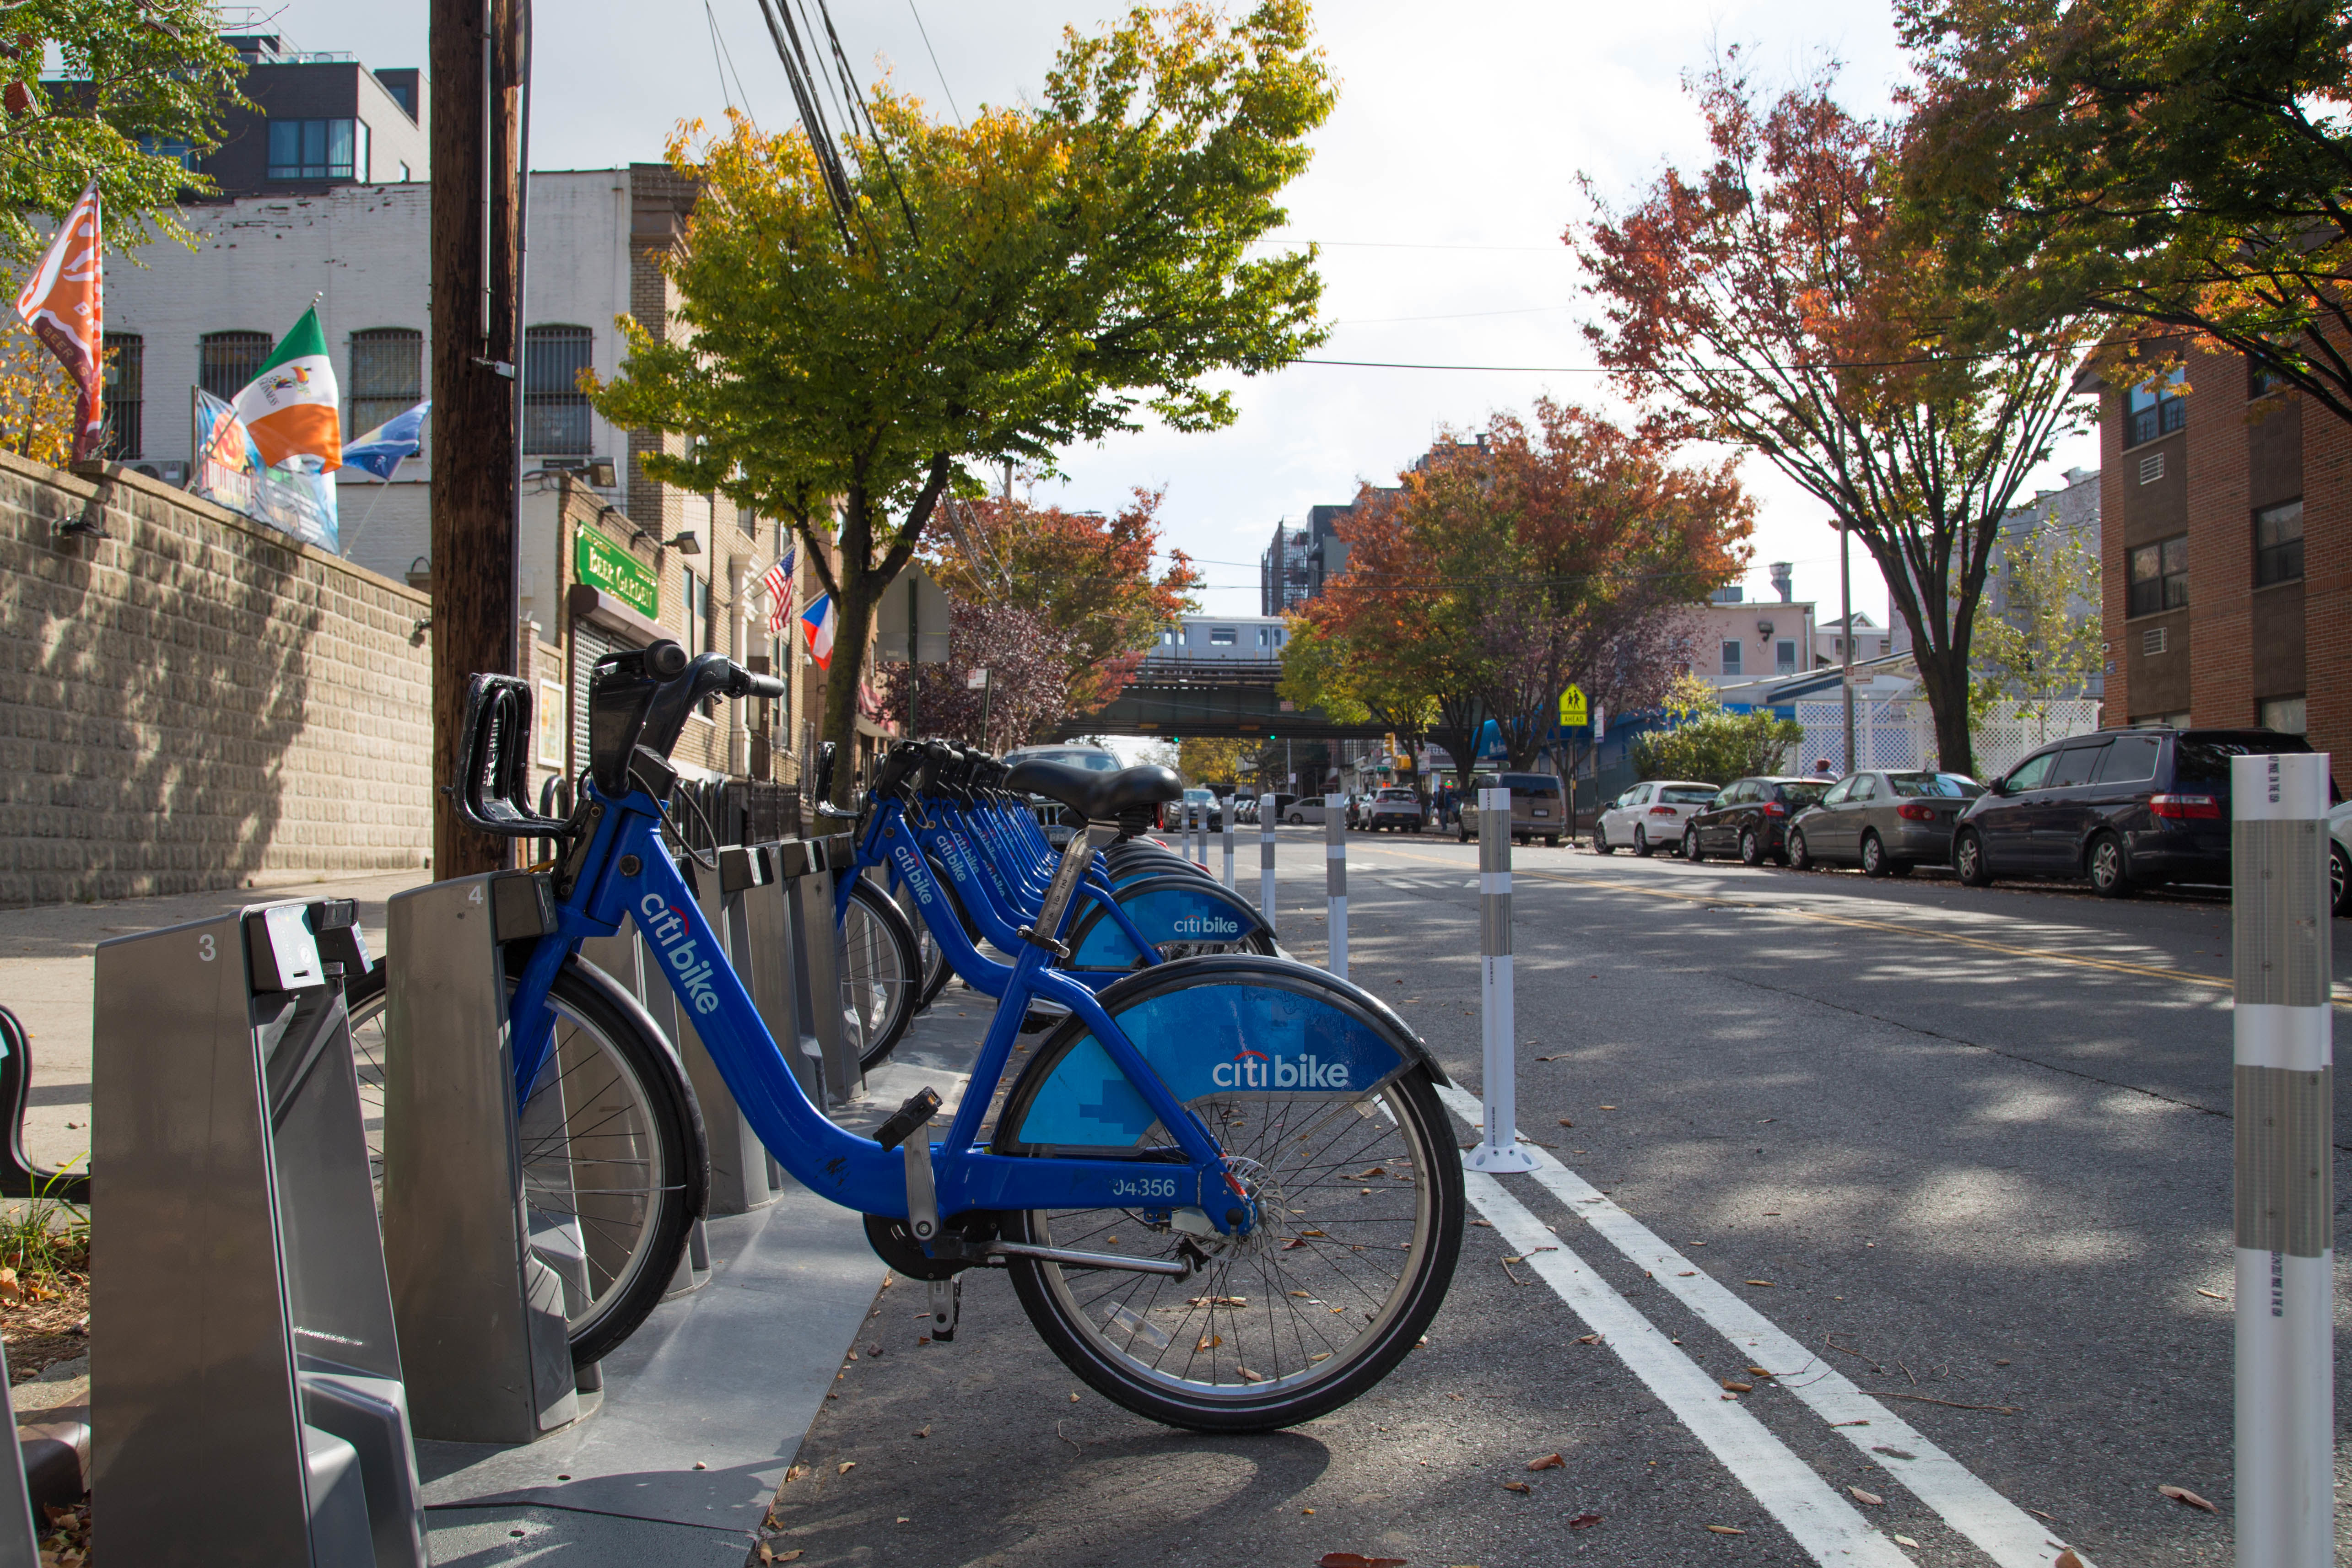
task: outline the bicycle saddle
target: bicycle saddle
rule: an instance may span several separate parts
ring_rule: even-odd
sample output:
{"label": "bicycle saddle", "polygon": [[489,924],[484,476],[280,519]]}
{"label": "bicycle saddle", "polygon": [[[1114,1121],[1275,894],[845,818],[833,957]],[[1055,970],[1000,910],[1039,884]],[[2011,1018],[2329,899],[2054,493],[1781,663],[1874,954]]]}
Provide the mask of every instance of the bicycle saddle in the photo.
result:
{"label": "bicycle saddle", "polygon": [[1090,821],[1111,822],[1128,811],[1181,798],[1182,784],[1171,768],[1154,765],[1135,767],[1110,773],[1039,759],[1029,759],[1013,766],[1005,776],[1005,788],[1054,800]]}

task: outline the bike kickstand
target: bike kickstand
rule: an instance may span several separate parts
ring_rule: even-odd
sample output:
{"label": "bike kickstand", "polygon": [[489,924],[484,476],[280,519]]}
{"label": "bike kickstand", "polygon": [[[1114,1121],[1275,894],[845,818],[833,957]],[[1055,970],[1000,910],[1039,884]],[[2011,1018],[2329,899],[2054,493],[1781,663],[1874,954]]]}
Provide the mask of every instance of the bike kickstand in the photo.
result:
{"label": "bike kickstand", "polygon": [[961,1279],[958,1276],[947,1280],[929,1281],[929,1301],[932,1322],[930,1338],[940,1343],[952,1343],[960,1316]]}

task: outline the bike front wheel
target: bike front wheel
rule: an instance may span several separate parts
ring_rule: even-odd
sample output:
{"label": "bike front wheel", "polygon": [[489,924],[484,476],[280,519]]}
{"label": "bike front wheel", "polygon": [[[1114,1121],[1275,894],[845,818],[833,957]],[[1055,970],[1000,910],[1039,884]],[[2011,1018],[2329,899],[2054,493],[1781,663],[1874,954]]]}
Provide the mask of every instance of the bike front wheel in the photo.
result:
{"label": "bike front wheel", "polygon": [[884,888],[861,875],[852,887],[838,935],[838,974],[844,1024],[857,1047],[861,1072],[872,1070],[887,1059],[902,1038],[919,1003],[923,980],[922,961],[912,925]]}
{"label": "bike front wheel", "polygon": [[[575,967],[567,964],[551,987],[549,1003],[556,1016],[555,1048],[520,1108],[519,1132],[532,1251],[563,1281],[568,1333],[575,1365],[599,1361],[637,1328],[667,1290],[708,1194],[708,1156],[699,1115],[682,1071],[664,1043]],[[381,965],[350,983],[347,998],[371,1171],[382,1209],[386,1052],[384,970]]]}
{"label": "bike front wheel", "polygon": [[[1449,1286],[1461,1241],[1465,1181],[1445,1114],[1426,1075],[1414,1067],[1356,1100],[1240,1095],[1192,1103],[1248,1180],[1262,1219],[1247,1239],[1209,1238],[1210,1260],[1187,1278],[1080,1268],[1016,1256],[1007,1260],[1018,1297],[1041,1337],[1078,1377],[1126,1408],[1173,1427],[1210,1432],[1270,1431],[1316,1417],[1364,1394],[1417,1345]],[[1015,1211],[1003,1217],[1008,1239],[1045,1246],[1152,1259],[1171,1254],[1167,1217],[1132,1208]]]}

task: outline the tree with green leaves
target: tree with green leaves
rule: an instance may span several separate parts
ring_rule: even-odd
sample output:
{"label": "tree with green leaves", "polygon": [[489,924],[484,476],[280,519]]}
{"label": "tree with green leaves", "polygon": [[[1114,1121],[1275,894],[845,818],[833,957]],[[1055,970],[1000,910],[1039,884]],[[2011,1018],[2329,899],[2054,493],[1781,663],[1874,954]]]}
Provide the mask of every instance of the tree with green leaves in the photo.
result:
{"label": "tree with green leaves", "polygon": [[[1898,0],[1897,25],[1919,75],[1902,175],[1915,228],[1939,246],[1952,271],[1981,286],[1974,329],[1991,335],[2092,313],[2120,329],[2105,357],[2136,382],[2161,370],[2186,340],[2237,351],[2341,419],[2352,419],[2352,209],[2344,193],[2352,183],[2352,12],[2321,0]],[[2139,340],[2152,338],[2154,361],[2125,371]]]}
{"label": "tree with green leaves", "polygon": [[[1213,430],[1235,417],[1231,393],[1207,384],[1217,371],[1270,372],[1321,340],[1313,249],[1251,258],[1247,247],[1286,220],[1276,195],[1307,163],[1307,136],[1328,116],[1335,93],[1312,35],[1307,0],[1264,0],[1232,21],[1196,3],[1134,11],[1099,37],[1069,32],[1036,103],[982,111],[969,127],[940,121],[887,82],[872,90],[859,129],[822,149],[803,130],[763,133],[737,113],[723,135],[682,130],[669,156],[702,190],[681,245],[664,262],[679,297],[677,334],[624,319],[630,354],[618,377],[592,394],[615,423],[689,435],[687,451],[647,460],[652,476],[790,521],[839,616],[824,716],[825,735],[847,747],[874,605],[914,555],[943,497],[982,493],[982,475],[1009,458],[1050,474],[1059,447],[1139,427],[1147,413],[1179,431]],[[851,778],[836,773],[835,798],[846,801]]]}
{"label": "tree with green leaves", "polygon": [[1713,688],[1696,677],[1684,675],[1670,687],[1661,706],[1666,727],[1636,736],[1630,745],[1630,758],[1640,778],[1688,780],[1721,786],[1741,777],[1783,773],[1804,735],[1801,726],[1763,711],[1735,715],[1724,710]]}
{"label": "tree with green leaves", "polygon": [[1998,702],[2013,702],[2023,717],[2045,726],[2053,703],[2086,697],[2105,659],[2102,612],[2102,567],[2097,549],[2078,532],[2053,527],[2018,535],[2007,547],[1996,582],[1993,612],[1979,625],[1976,647],[1978,676],[1972,687],[1972,710],[1980,721]]}
{"label": "tree with green leaves", "polygon": [[[236,52],[218,37],[219,20],[209,0],[23,0],[6,8],[0,57],[0,259],[22,267],[47,243],[36,221],[62,215],[93,180],[97,181],[110,247],[124,251],[160,235],[192,245],[194,237],[180,220],[175,204],[184,192],[211,193],[213,182],[184,167],[178,150],[202,155],[220,144],[220,110],[236,102],[243,67]],[[53,47],[62,62],[58,75],[44,81],[44,68]]]}

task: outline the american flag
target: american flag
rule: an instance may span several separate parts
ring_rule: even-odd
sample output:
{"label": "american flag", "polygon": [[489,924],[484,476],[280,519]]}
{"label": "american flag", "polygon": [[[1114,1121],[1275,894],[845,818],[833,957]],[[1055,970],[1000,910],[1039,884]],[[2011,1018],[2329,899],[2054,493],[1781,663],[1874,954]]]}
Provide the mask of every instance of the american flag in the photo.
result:
{"label": "american flag", "polygon": [[772,601],[767,619],[767,630],[772,637],[781,634],[791,617],[792,581],[796,561],[796,546],[774,564],[763,577],[762,584]]}

